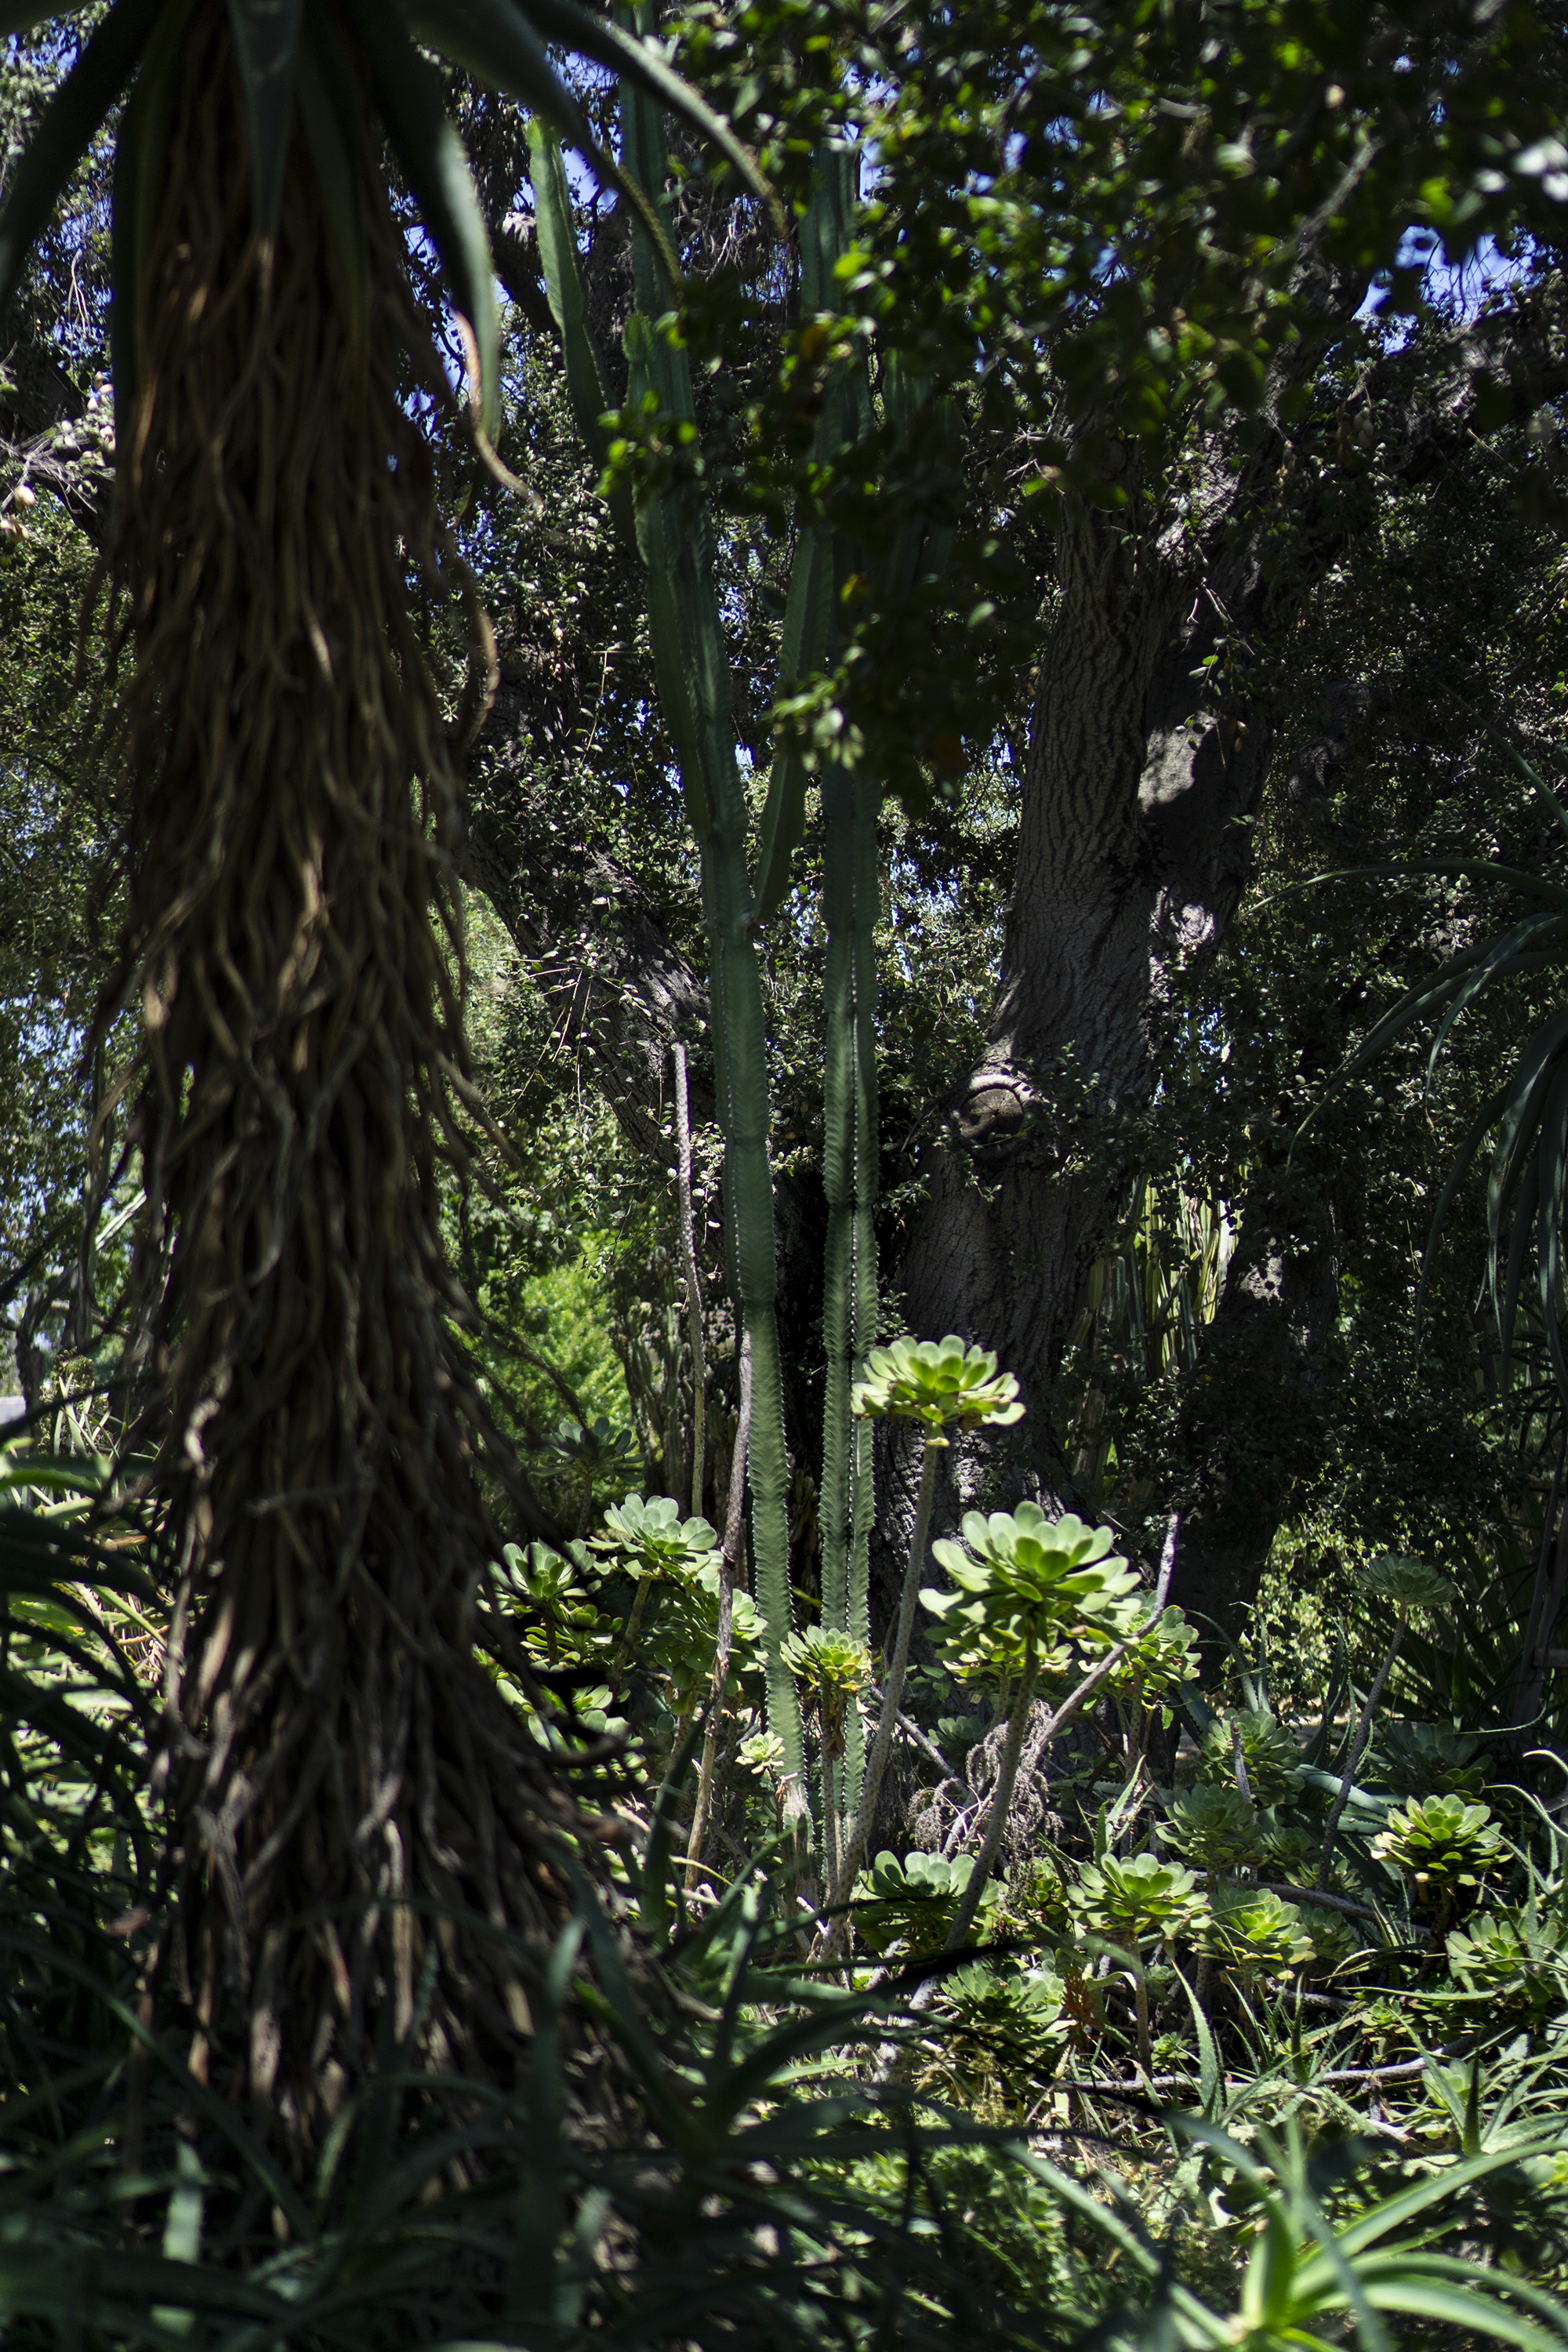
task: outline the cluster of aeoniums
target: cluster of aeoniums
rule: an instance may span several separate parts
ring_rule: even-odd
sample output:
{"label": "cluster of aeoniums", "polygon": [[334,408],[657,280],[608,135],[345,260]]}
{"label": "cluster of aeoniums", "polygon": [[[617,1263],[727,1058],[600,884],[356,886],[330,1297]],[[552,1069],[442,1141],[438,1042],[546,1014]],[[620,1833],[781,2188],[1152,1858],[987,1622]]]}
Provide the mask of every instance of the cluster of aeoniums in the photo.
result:
{"label": "cluster of aeoniums", "polygon": [[[479,1472],[510,1487],[524,1525],[544,1533],[453,1333],[467,1313],[442,1249],[442,1188],[468,1169],[454,746],[483,710],[494,664],[489,635],[441,516],[421,417],[452,400],[410,282],[382,157],[388,145],[440,262],[470,353],[472,446],[487,462],[499,409],[497,313],[486,229],[430,49],[549,120],[658,231],[650,205],[599,149],[546,44],[637,81],[749,172],[744,154],[650,45],[566,0],[110,0],[13,171],[0,218],[0,306],[89,144],[116,108],[112,241],[116,470],[104,769],[123,780],[125,925],[98,1034],[129,1011],[140,1038],[98,1141],[104,1178],[134,1148],[145,1198],[137,1246],[142,1451],[175,1609],[160,1787],[169,1813],[169,1927],[153,1967],[154,2000],[188,2020],[197,2075],[214,2065],[296,2145],[312,2142],[380,2042],[414,2064],[481,2071],[528,2019],[530,1968],[562,1897],[546,1858],[576,1819],[556,1769],[475,1654],[486,1643],[531,1688],[531,1664],[485,1594],[500,1547]],[[425,656],[416,599],[457,598],[468,614],[472,671],[454,732]]]}
{"label": "cluster of aeoniums", "polygon": [[858,1415],[917,1422],[926,1433],[917,1509],[881,1708],[853,1824],[827,1842],[837,1861],[827,1880],[832,1913],[823,1946],[830,1957],[843,1941],[845,1901],[864,1855],[903,1689],[917,1603],[923,1602],[942,1626],[942,1664],[958,1678],[991,1682],[1007,1706],[1008,1730],[979,1846],[958,1902],[946,1943],[955,1948],[971,1930],[1001,1847],[1040,1676],[1066,1675],[1076,1659],[1085,1671],[1078,1685],[1037,1729],[1042,1743],[1055,1735],[1100,1685],[1120,1672],[1147,1698],[1166,1693],[1194,1673],[1195,1642],[1181,1613],[1149,1593],[1105,1527],[1090,1528],[1071,1513],[1053,1517],[1029,1501],[1011,1512],[968,1513],[962,1522],[963,1542],[939,1538],[929,1549],[954,1581],[947,1592],[921,1588],[939,1454],[955,1431],[1011,1424],[1023,1414],[1015,1378],[997,1370],[995,1356],[951,1336],[940,1343],[902,1340],[871,1353],[852,1400]]}

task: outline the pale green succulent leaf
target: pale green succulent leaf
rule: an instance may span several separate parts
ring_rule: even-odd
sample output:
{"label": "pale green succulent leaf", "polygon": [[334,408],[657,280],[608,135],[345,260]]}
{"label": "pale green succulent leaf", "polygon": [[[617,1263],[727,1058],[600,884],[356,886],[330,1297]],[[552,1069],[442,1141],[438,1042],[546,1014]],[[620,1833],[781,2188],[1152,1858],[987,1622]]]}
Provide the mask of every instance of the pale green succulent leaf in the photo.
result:
{"label": "pale green succulent leaf", "polygon": [[911,1419],[925,1423],[932,1442],[941,1442],[940,1432],[948,1426],[1006,1426],[1022,1417],[1024,1408],[1017,1396],[1017,1382],[1014,1375],[997,1372],[995,1356],[951,1335],[940,1343],[902,1339],[868,1351],[864,1374],[852,1391],[852,1410],[862,1418]]}

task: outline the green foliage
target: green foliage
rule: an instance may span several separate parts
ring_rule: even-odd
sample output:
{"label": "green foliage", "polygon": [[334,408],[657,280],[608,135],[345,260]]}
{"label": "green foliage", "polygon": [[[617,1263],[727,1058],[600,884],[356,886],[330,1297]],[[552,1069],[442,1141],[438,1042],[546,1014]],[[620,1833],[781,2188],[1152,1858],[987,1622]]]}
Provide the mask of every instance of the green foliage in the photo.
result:
{"label": "green foliage", "polygon": [[872,1659],[868,1646],[840,1629],[818,1624],[787,1637],[781,1653],[790,1672],[816,1694],[819,1713],[819,1738],[823,1761],[830,1765],[841,1760],[845,1748],[844,1726],[847,1710],[872,1680]]}
{"label": "green foliage", "polygon": [[1064,2013],[1066,1986],[1050,1967],[1021,1969],[976,1962],[952,1972],[942,1980],[941,2005],[951,2024],[931,2078],[931,2085],[963,2100],[984,2118],[1010,2111],[1021,2119],[1032,2082],[1048,2073],[1070,2030],[1070,2021]]}
{"label": "green foliage", "polygon": [[[1512,1371],[1514,1336],[1527,1262],[1534,1259],[1536,1304],[1553,1373],[1568,1400],[1568,1364],[1560,1332],[1568,1300],[1563,1271],[1561,1208],[1568,1185],[1568,1082],[1563,1057],[1568,1015],[1559,1007],[1517,1047],[1510,1069],[1490,1094],[1458,1149],[1431,1219],[1423,1262],[1423,1293],[1447,1217],[1489,1134],[1496,1133],[1487,1189],[1489,1285],[1498,1325],[1501,1379],[1505,1390]],[[1447,959],[1436,974],[1410,989],[1375,1027],[1344,1066],[1336,1084],[1356,1076],[1412,1026],[1436,1022],[1427,1067],[1435,1066],[1457,1022],[1488,988],[1541,968],[1560,966],[1568,940],[1568,895],[1558,879],[1525,871],[1499,859],[1449,858],[1383,872],[1447,873],[1487,880],[1507,897],[1531,905],[1534,911]],[[1520,772],[1533,784],[1561,833],[1568,835],[1568,813],[1535,769],[1510,748]]]}
{"label": "green foliage", "polygon": [[[1032,1851],[1006,1891],[988,1884],[976,1926],[1020,1940],[1023,1965],[998,1955],[950,1978],[904,2029],[912,2095],[868,2088],[886,2037],[901,2030],[792,1971],[795,1915],[763,1889],[757,1857],[780,1881],[788,1866],[767,1851],[778,1818],[771,1784],[787,1764],[778,1734],[748,1729],[757,1720],[756,1605],[732,1598],[737,1660],[721,1713],[738,1783],[722,1809],[725,1870],[694,1895],[654,1978],[627,1967],[587,1900],[542,1969],[523,2079],[450,2084],[439,2116],[387,2081],[347,2112],[318,2179],[305,2189],[275,2177],[237,2116],[186,2073],[173,2045],[153,2051],[134,2164],[121,2129],[143,1928],[117,1931],[152,1898],[137,1843],[153,1596],[130,1594],[81,1617],[84,1562],[16,1601],[5,1652],[14,1805],[1,1863],[18,1958],[6,1985],[5,2324],[20,2341],[245,2342],[351,2352],[358,2343],[1074,2343],[1092,2330],[1109,2346],[1247,2343],[1262,2347],[1352,2327],[1373,2352],[1379,2310],[1506,2341],[1563,2341],[1563,2322],[1531,2289],[1558,2258],[1525,2228],[1549,2232],[1552,2162],[1528,2137],[1479,2164],[1469,2147],[1537,2068],[1536,2097],[1559,2119],[1564,2009],[1555,1897],[1522,1895],[1532,1870],[1550,1882],[1557,1852],[1549,1827],[1531,1830],[1531,1862],[1497,1851],[1485,1874],[1491,1906],[1436,1946],[1417,1873],[1415,1918],[1373,1854],[1383,1812],[1352,1801],[1337,1890],[1383,1918],[1292,1905],[1253,1884],[1267,1867],[1310,1880],[1327,1796],[1321,1780],[1333,1727],[1325,1703],[1320,1736],[1276,1683],[1274,1706],[1220,1714],[1202,1740],[1203,1781],[1162,1791],[1171,1801],[1156,1835],[1187,1867],[1190,1908],[1151,1909],[1151,1855],[1126,1858],[1167,1768],[1140,1728],[1139,1710],[1190,1679],[1192,1632],[1174,1612],[1152,1624],[1143,1595],[1065,1598],[1022,1546],[950,1548],[987,1581],[945,1596],[950,1612],[984,1603],[958,1646],[991,1679],[1016,1678],[1037,1620],[1042,1646],[1077,1641],[1079,1665],[1129,1643],[1080,1756],[1047,1755],[1013,1817]],[[1351,32],[1293,23],[1289,42],[1267,10],[1241,10],[1215,58],[1194,62],[1173,20],[1126,16],[1095,26],[1037,15],[1003,41],[994,15],[966,20],[903,13],[916,37],[889,73],[884,27],[856,19],[851,88],[875,94],[883,176],[846,305],[873,311],[900,284],[922,333],[963,338],[982,314],[1004,322],[1000,361],[988,346],[976,398],[990,402],[1007,383],[1030,405],[1067,383],[1081,415],[1110,384],[1116,451],[1125,437],[1152,446],[1210,403],[1245,401],[1261,346],[1296,330],[1292,299],[1273,300],[1269,273],[1293,266],[1281,213],[1341,185],[1361,126],[1424,121],[1410,94],[1425,76],[1444,101],[1414,140],[1396,123],[1328,224],[1345,253],[1383,254],[1385,291],[1410,292],[1391,257],[1423,171],[1417,208],[1453,236],[1497,226],[1520,192],[1533,201],[1545,169],[1516,170],[1527,135],[1513,124],[1548,103],[1519,70],[1521,14],[1471,28],[1445,47],[1418,26],[1398,68],[1368,58]],[[608,1717],[621,1650],[627,1679],[657,1687],[678,1717],[708,1686],[717,1625],[717,1559],[679,1505],[627,1501],[590,1547],[509,1552],[517,1625],[534,1665],[577,1675],[574,1699],[591,1729]],[[516,1203],[539,1236],[557,1214],[561,1234],[540,1240],[558,1270],[540,1275],[533,1257],[496,1260],[487,1305],[510,1315],[513,1275],[584,1412],[563,1423],[547,1377],[520,1381],[514,1393],[559,1465],[567,1526],[581,1496],[585,1533],[597,1488],[653,1480],[623,1464],[631,1407],[610,1353],[626,1343],[605,1282],[571,1264],[577,1231],[626,1233],[635,1200],[592,1203],[581,1162],[610,1156],[593,1064],[565,1055],[594,1123],[527,1138],[532,1157]],[[1394,1201],[1346,1230],[1342,1336],[1363,1418],[1313,1465],[1339,1516],[1322,1521],[1318,1550],[1356,1539],[1420,1548],[1424,1509],[1466,1521],[1435,1373],[1425,1364],[1415,1394],[1363,1274],[1382,1252],[1383,1277],[1404,1311],[1405,1220],[1419,1198],[1425,1161],[1379,1141],[1376,1180]],[[924,832],[902,815],[881,827],[886,885],[899,919],[885,1034],[900,1040],[891,1125],[927,1136],[926,1110],[983,1026],[986,959],[1005,889],[968,865],[984,821],[1005,849],[1016,787],[981,778],[961,821],[941,812]],[[1489,1751],[1471,1730],[1509,1722],[1518,1630],[1485,1612],[1502,1606],[1479,1536],[1479,1570],[1460,1572],[1452,1622],[1423,1625],[1394,1687],[1410,1720],[1381,1727],[1364,1779],[1413,1797],[1492,1795]],[[1340,1003],[1349,952],[1256,922],[1241,958],[1221,957],[1215,987],[1239,992],[1193,1013],[1215,1123],[1249,1138],[1216,1178],[1211,1201],[1239,1200],[1256,1139],[1289,1088],[1244,1073],[1258,1055],[1289,1064],[1293,1084],[1321,1040],[1312,1032],[1324,1003]],[[1196,1868],[1229,1883],[1215,1886],[1214,1957],[1244,1994],[1297,1970],[1339,1969],[1352,2011],[1258,2002],[1244,2027],[1228,1994],[1196,2013],[1172,1970],[1146,1969],[1183,2153],[1113,2094],[1125,2070],[1129,2016],[1114,1979],[1085,1974],[1073,1927],[1127,1946],[1203,1927]],[[751,78],[737,96],[782,177],[846,100],[838,86],[847,33],[832,10],[748,11],[749,22],[703,12],[682,53],[725,84],[731,68]],[[578,744],[561,780],[551,774],[552,824],[595,840],[624,770],[626,836],[637,845],[672,835],[666,737],[647,712],[651,693],[637,614],[616,608],[583,667],[616,728],[611,782],[588,775]],[[868,1951],[921,1957],[940,1948],[974,1865],[963,1853],[880,1857],[857,1886],[854,1933]],[[793,1178],[809,1196],[813,1104],[792,1105],[815,1082],[813,1032],[783,1021],[796,970],[821,944],[806,920],[770,924],[766,996],[778,1136],[789,1135]],[[1176,1267],[1147,1216],[1131,1258],[1147,1327],[1136,1346],[1173,1375],[1223,1276],[1217,1209],[1205,1239]],[[918,717],[908,728],[922,761],[936,742],[932,711],[963,661],[898,658],[895,629],[843,607],[867,654],[812,705],[816,719],[835,696],[863,748],[879,693],[892,678]],[[16,826],[31,876],[9,901],[25,987],[6,997],[15,1049],[8,1070],[45,1043],[27,997],[55,940],[77,937],[75,905],[52,895],[57,879],[28,825]],[[604,564],[577,509],[547,496],[543,526],[569,541],[563,562],[528,572],[535,593],[570,633],[569,602]],[[637,873],[684,948],[701,938],[690,862],[647,856]],[[1386,2063],[1372,2128],[1403,2133],[1406,2161],[1355,2170],[1344,2139],[1370,2093],[1335,2078]],[[1163,1507],[1169,1479],[1154,1457],[1107,1449],[1105,1507],[1130,1529],[1145,1507],[1135,1479]],[[668,1725],[584,1777],[606,1805],[647,1801],[647,1766],[671,1746]],[[778,1643],[805,1677],[837,1689],[860,1673],[833,1629],[809,1626]],[[1044,449],[1046,490],[1099,491],[1099,427],[1075,428],[1070,447]],[[1292,1017],[1299,1008],[1310,1052],[1278,1006],[1245,1003],[1260,933],[1282,939]],[[8,1164],[43,1175],[51,1201],[69,1200],[75,1132],[24,1139]],[[1356,821],[1379,833],[1404,822],[1409,768],[1358,777]],[[619,2052],[633,2084],[584,2135],[570,2117],[575,2085]],[[811,487],[836,516],[883,485],[866,452]],[[521,387],[512,430],[542,458],[560,404]],[[1198,269],[1181,299],[1192,330],[1155,350],[1163,272]],[[58,1090],[72,1053],[68,1013],[50,1032],[57,1076],[14,1091],[10,1118]],[[918,1205],[910,1160],[888,1152],[888,1237]],[[1058,2171],[1010,2151],[1044,2129],[1104,2165],[1093,2179],[1076,2152]],[[504,509],[481,506],[476,542],[492,533],[521,568],[539,553]],[[995,1368],[968,1390],[924,1390],[916,1412],[940,1436]],[[1370,922],[1352,943],[1373,996],[1398,958]],[[1423,901],[1410,957],[1469,918],[1447,902]],[[1442,2033],[1468,2043],[1447,2100],[1423,2056]],[[728,662],[749,593],[717,554]],[[1391,616],[1414,608],[1410,580],[1366,631],[1365,662],[1387,657]],[[56,543],[42,515],[16,545],[5,585]],[[1101,1845],[1087,1862],[1103,1747],[1122,1790],[1100,1808]],[[952,1763],[984,1727],[946,1715],[934,1720]],[[816,452],[812,378],[792,378],[803,446]],[[764,707],[771,688],[748,637],[735,674]],[[1468,1325],[1456,1315],[1449,1387],[1470,1378]],[[793,497],[797,476],[768,449],[760,409],[743,425]],[[25,1171],[5,1193],[19,1244],[34,1197]],[[680,202],[706,204],[714,188],[682,156]],[[1102,300],[1106,253],[1125,262],[1126,302]],[[966,166],[907,201],[935,152]],[[1385,1611],[1428,1605],[1396,1580],[1380,1587]],[[830,349],[864,346],[859,323],[829,320]],[[104,1626],[135,1649],[138,1671],[121,1675]],[[1305,126],[1284,170],[1268,170],[1270,144]],[[812,1591],[810,1540],[796,1544],[796,1595]],[[1484,112],[1491,80],[1509,89],[1502,131]],[[1405,509],[1379,523],[1383,545],[1409,534]],[[973,1798],[954,1774],[944,1784],[951,1814]],[[1272,811],[1258,828],[1261,857],[1277,856]],[[999,1421],[1016,1420],[1016,1395],[996,1381]],[[1055,156],[1047,225],[1039,152]],[[643,1414],[645,1450],[657,1457],[663,1436]],[[860,823],[861,854],[879,847],[875,824]],[[1457,1097],[1444,1096],[1433,1116],[1452,1126]],[[24,607],[37,612],[41,583],[29,575]],[[1479,186],[1478,171],[1504,180],[1501,194]],[[1496,639],[1483,628],[1475,644],[1491,660]],[[61,897],[75,888],[74,867],[58,877]]]}
{"label": "green foliage", "polygon": [[1522,1905],[1473,1914],[1463,1927],[1450,1928],[1445,1942],[1448,1968],[1462,1989],[1492,2005],[1541,2021],[1568,2004],[1568,1925],[1560,1909],[1542,1908],[1533,1895]]}
{"label": "green foliage", "polygon": [[1399,1792],[1417,1797],[1448,1794],[1478,1797],[1487,1781],[1487,1750],[1481,1738],[1447,1724],[1417,1722],[1384,1721],[1378,1726],[1374,1746],[1382,1777]]}
{"label": "green foliage", "polygon": [[1453,1583],[1422,1560],[1385,1553],[1365,1563],[1361,1578],[1368,1591],[1380,1600],[1393,1602],[1402,1613],[1413,1609],[1435,1610],[1450,1604],[1455,1595]]}
{"label": "green foliage", "polygon": [[1198,1633],[1179,1608],[1168,1604],[1155,1614],[1153,1596],[1149,1596],[1140,1610],[1117,1630],[1117,1640],[1125,1649],[1110,1665],[1105,1679],[1106,1687],[1118,1697],[1141,1709],[1161,1701],[1163,1719],[1167,1727],[1173,1719],[1170,1698],[1197,1679],[1199,1669]]}
{"label": "green foliage", "polygon": [[826,1696],[830,1693],[841,1703],[866,1688],[871,1678],[872,1658],[867,1645],[835,1629],[817,1626],[790,1636],[784,1646],[784,1654],[793,1672]]}

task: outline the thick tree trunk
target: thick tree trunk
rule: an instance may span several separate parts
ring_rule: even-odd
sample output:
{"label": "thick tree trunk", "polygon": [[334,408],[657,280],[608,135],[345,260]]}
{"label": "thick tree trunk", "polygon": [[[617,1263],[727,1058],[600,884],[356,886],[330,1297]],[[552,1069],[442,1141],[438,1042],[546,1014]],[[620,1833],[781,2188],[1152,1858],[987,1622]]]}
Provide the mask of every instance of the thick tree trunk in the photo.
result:
{"label": "thick tree trunk", "polygon": [[[1225,632],[1257,622],[1264,598],[1254,532],[1230,547],[1225,527],[1246,499],[1258,503],[1268,461],[1254,458],[1220,487],[1207,566],[1196,566],[1179,534],[1169,549],[1121,512],[1075,507],[1064,515],[1058,543],[1058,603],[1033,716],[1015,888],[986,1051],[951,1095],[946,1138],[929,1165],[930,1200],[900,1275],[908,1328],[929,1337],[952,1330],[991,1349],[1019,1379],[1029,1411],[1025,1423],[954,1449],[943,1504],[946,1517],[978,1496],[1071,1495],[1052,1426],[1051,1396],[1077,1297],[1127,1174],[1115,1118],[1145,1104],[1157,1074],[1163,1014],[1179,961],[1214,944],[1231,918],[1246,875],[1246,819],[1257,805],[1266,751],[1264,725],[1205,708],[1193,678]],[[896,1555],[907,1469],[889,1455],[883,1517]]]}
{"label": "thick tree trunk", "polygon": [[[1534,294],[1468,325],[1434,351],[1414,343],[1370,369],[1340,420],[1335,446],[1300,467],[1283,431],[1264,422],[1229,450],[1212,441],[1196,478],[1163,484],[1158,500],[1124,468],[1127,504],[1114,510],[1064,502],[1058,541],[1058,605],[1032,719],[1015,889],[985,1053],[952,1090],[945,1139],[928,1161],[929,1202],[897,1276],[909,1328],[924,1337],[952,1331],[991,1349],[1019,1379],[1030,1412],[1022,1425],[952,1450],[938,1507],[939,1524],[974,1499],[1075,1499],[1052,1420],[1051,1395],[1083,1281],[1130,1171],[1118,1143],[1118,1115],[1140,1110],[1158,1079],[1163,1013],[1180,964],[1216,946],[1238,905],[1269,745],[1267,709],[1215,695],[1205,683],[1208,657],[1276,634],[1343,548],[1344,520],[1323,521],[1320,463],[1363,468],[1380,446],[1385,473],[1417,482],[1472,428],[1478,384],[1509,379],[1508,406],[1520,417],[1563,387],[1563,324],[1553,307]],[[1182,1596],[1228,1622],[1250,1594],[1300,1467],[1305,1402],[1332,1317],[1338,1274],[1331,1210],[1278,1171],[1253,1201],[1207,1357],[1215,1388],[1279,1427],[1250,1448],[1197,1395],[1186,1416],[1193,1508],[1183,1543]],[[913,1479],[894,1439],[879,1463],[879,1601],[907,1537]],[[1286,497],[1295,505],[1288,586],[1263,562]],[[1349,316],[1359,289],[1324,284],[1324,315]]]}

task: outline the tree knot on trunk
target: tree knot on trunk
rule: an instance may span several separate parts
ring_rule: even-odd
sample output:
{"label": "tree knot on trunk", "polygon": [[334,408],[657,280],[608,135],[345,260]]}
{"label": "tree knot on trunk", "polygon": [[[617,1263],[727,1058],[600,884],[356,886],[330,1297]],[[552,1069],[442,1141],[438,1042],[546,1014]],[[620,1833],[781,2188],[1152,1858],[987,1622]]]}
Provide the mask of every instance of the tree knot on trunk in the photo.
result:
{"label": "tree knot on trunk", "polygon": [[1026,1144],[1032,1145],[1031,1159],[1037,1159],[1043,1140],[1049,1156],[1055,1156],[1047,1133],[1048,1108],[1028,1075],[1013,1063],[997,1062],[973,1071],[948,1100],[947,1121],[955,1141],[979,1170],[998,1170],[1017,1156]]}

